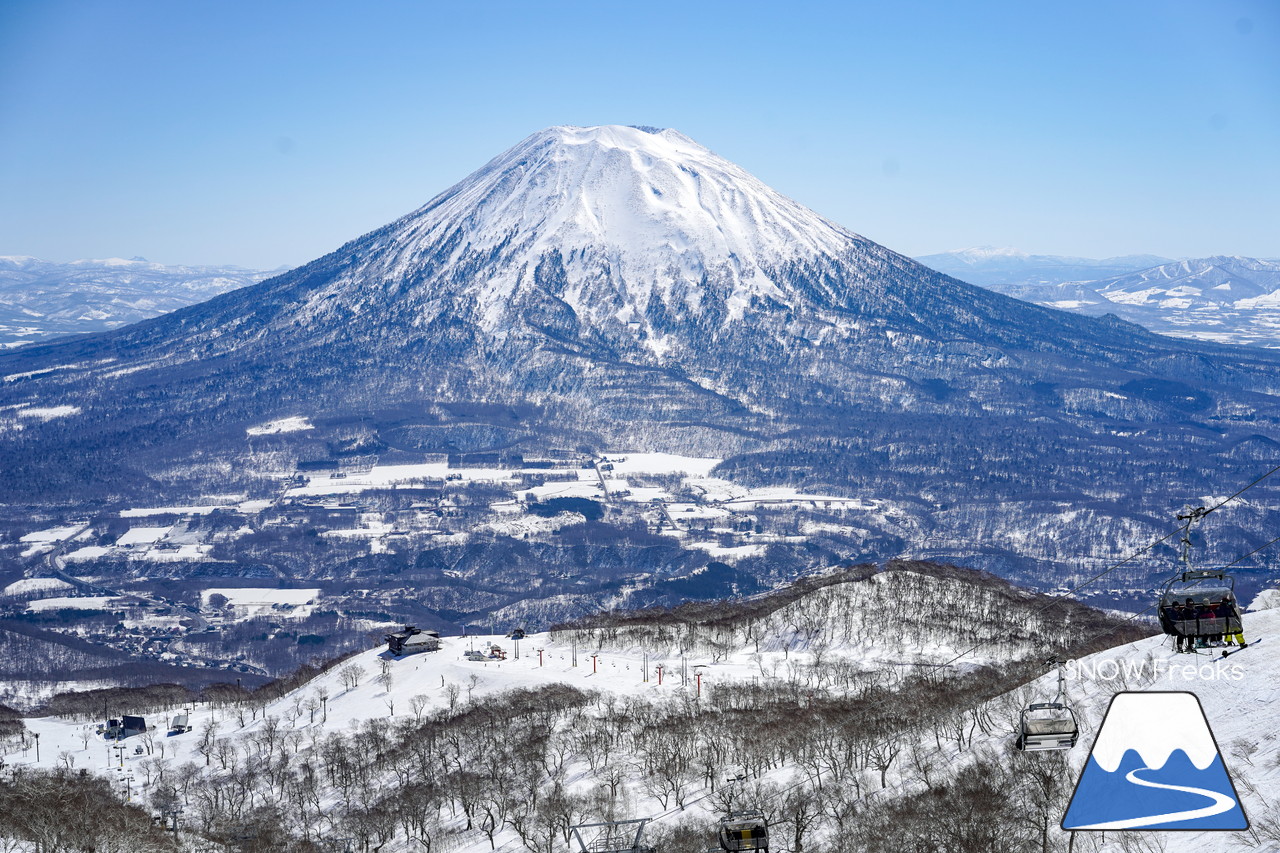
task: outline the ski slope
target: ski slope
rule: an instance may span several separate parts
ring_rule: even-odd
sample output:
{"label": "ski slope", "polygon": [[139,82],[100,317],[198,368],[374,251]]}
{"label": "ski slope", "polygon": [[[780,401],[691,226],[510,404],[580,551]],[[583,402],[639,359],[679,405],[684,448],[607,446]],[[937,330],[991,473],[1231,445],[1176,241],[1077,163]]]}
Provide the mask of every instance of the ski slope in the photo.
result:
{"label": "ski slope", "polygon": [[[1280,655],[1275,637],[1280,628],[1280,608],[1249,611],[1245,618],[1246,640],[1260,642],[1223,659],[1218,648],[1194,655],[1177,654],[1166,636],[1156,636],[1072,662],[1067,668],[1069,700],[1081,721],[1081,740],[1068,754],[1073,786],[1084,766],[1113,695],[1121,691],[1184,691],[1196,694],[1216,743],[1197,743],[1187,754],[1197,766],[1212,761],[1215,745],[1232,779],[1250,823],[1280,819],[1280,737]],[[1248,850],[1272,850],[1280,847],[1257,846],[1247,833],[1184,831],[1155,833],[1170,851],[1192,850],[1202,853],[1237,853]],[[1167,720],[1151,720],[1147,732],[1133,740],[1148,765],[1126,775],[1134,785],[1161,787],[1137,776],[1144,769],[1158,768],[1168,760],[1168,749],[1160,747],[1169,724]],[[1216,791],[1196,791],[1213,802],[1184,815],[1158,815],[1146,820],[1125,821],[1095,829],[1136,829],[1162,821],[1195,819],[1232,808]],[[1056,689],[1056,675],[1046,675],[1017,696],[1052,696]],[[1122,840],[1107,833],[1103,853],[1121,853],[1127,849]],[[1099,761],[1119,766],[1118,747],[1109,747]],[[988,741],[985,748],[1000,748],[998,743]]]}

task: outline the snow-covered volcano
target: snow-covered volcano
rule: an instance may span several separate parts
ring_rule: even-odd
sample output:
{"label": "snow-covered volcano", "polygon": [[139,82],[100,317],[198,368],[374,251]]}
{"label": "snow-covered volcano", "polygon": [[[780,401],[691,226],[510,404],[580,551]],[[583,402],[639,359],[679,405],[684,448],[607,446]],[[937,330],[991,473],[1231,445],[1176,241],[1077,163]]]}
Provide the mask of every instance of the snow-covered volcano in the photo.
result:
{"label": "snow-covered volcano", "polygon": [[[338,250],[341,268],[297,305],[294,322],[303,326],[323,325],[339,310],[364,323],[369,316],[421,330],[441,321],[465,323],[498,340],[530,326],[627,350],[630,358],[667,364],[682,361],[750,314],[757,322],[766,315],[819,320],[823,327],[848,327],[847,311],[865,314],[872,304],[914,322],[927,315],[953,316],[985,295],[936,274],[784,197],[741,168],[672,129],[615,126],[559,127],[532,135],[407,216]],[[801,344],[809,336],[794,328],[777,330]],[[940,298],[947,310],[923,308]]]}
{"label": "snow-covered volcano", "polygon": [[601,287],[622,291],[633,314],[656,293],[665,301],[679,293],[696,312],[699,288],[712,279],[729,292],[730,316],[737,316],[752,298],[788,299],[768,271],[795,259],[843,255],[867,242],[764,185],[749,173],[673,129],[607,126],[601,127],[552,127],[531,136],[361,247],[366,261],[353,266],[351,277],[403,280],[427,268],[449,281],[467,278],[477,258],[487,258],[489,267],[465,287],[478,300],[488,324],[496,323],[498,308],[523,291],[541,286],[547,263],[559,263],[561,277],[555,293],[582,317],[600,313]]}
{"label": "snow-covered volcano", "polygon": [[[0,449],[12,463],[4,487],[29,499],[158,488],[160,466],[182,472],[195,457],[243,455],[247,428],[302,417],[318,429],[289,436],[284,458],[308,461],[339,454],[565,451],[586,446],[723,458],[728,479],[893,501],[904,519],[874,533],[886,556],[904,552],[992,566],[1105,563],[1162,528],[1172,509],[1193,496],[1226,493],[1256,478],[1279,440],[1280,355],[1170,340],[1109,317],[1095,319],[1032,305],[950,278],[821,217],[676,131],[629,127],[555,127],[534,134],[419,209],[298,269],[197,305],[111,333],[0,354]],[[22,422],[4,411],[75,412],[45,423]],[[1064,513],[1085,505],[1088,523],[1065,524]],[[1275,511],[1258,508],[1260,528]]]}
{"label": "snow-covered volcano", "polygon": [[[824,360],[857,350],[855,363],[879,373],[901,369],[904,349],[929,349],[929,362],[992,358],[994,344],[1062,354],[1124,358],[1143,343],[1128,330],[1026,305],[946,277],[821,217],[675,130],[638,127],[552,127],[532,135],[415,211],[297,270],[158,322],[120,332],[109,348],[114,356],[188,361],[223,356],[287,360],[304,351],[355,349],[356,360],[395,358],[412,349],[417,364],[455,358],[547,367],[538,356],[552,347],[562,374],[566,355],[683,369],[685,376],[733,373],[746,356],[759,367],[790,369],[797,358]],[[838,382],[863,402],[886,400],[886,389]],[[725,375],[709,383],[718,394],[744,378]],[[953,367],[936,364],[927,371],[945,382]],[[818,372],[836,379],[846,368]]]}

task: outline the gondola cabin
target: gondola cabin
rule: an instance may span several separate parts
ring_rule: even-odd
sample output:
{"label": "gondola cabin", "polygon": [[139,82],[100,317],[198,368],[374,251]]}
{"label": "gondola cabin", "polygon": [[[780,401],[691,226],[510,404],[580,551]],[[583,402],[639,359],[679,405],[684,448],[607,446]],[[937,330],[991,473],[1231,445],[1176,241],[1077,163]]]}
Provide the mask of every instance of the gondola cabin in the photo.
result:
{"label": "gondola cabin", "polygon": [[760,811],[750,812],[733,812],[722,819],[719,831],[719,840],[722,851],[769,851],[768,821]]}
{"label": "gondola cabin", "polygon": [[1184,571],[1166,584],[1160,600],[1160,621],[1162,629],[1170,636],[1192,638],[1211,638],[1242,632],[1242,616],[1234,591],[1234,578],[1223,571]]}
{"label": "gondola cabin", "polygon": [[1073,711],[1062,702],[1032,703],[1021,714],[1019,722],[1019,734],[1014,746],[1020,751],[1029,752],[1071,749],[1077,743],[1079,732],[1078,723]]}

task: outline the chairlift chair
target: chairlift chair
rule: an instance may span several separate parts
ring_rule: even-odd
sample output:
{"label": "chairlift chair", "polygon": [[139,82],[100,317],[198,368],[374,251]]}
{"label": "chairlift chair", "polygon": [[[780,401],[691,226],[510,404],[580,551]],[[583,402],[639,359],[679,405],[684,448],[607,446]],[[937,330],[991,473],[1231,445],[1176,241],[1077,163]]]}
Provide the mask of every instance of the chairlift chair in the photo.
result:
{"label": "chairlift chair", "polygon": [[1065,675],[1061,661],[1049,660],[1049,665],[1058,667],[1058,691],[1053,701],[1033,703],[1021,712],[1015,748],[1023,752],[1033,752],[1071,749],[1076,745],[1079,735],[1078,719],[1066,701]]}
{"label": "chairlift chair", "polygon": [[1024,752],[1032,752],[1070,749],[1076,745],[1079,735],[1078,722],[1073,711],[1063,702],[1056,701],[1043,703],[1033,703],[1021,712],[1018,737],[1015,743],[1017,749]]}
{"label": "chairlift chair", "polygon": [[[1235,578],[1222,570],[1188,570],[1177,574],[1165,584],[1159,601],[1160,623],[1166,635],[1178,637],[1209,637],[1240,632],[1242,628],[1242,615],[1234,592]],[[1197,611],[1176,613],[1174,607],[1185,603],[1189,598],[1196,609],[1208,602],[1218,612],[1215,618],[1199,618]],[[1228,601],[1229,611],[1224,614],[1219,607],[1224,598]]]}
{"label": "chairlift chair", "polygon": [[769,851],[768,821],[761,811],[742,811],[730,813],[721,819],[719,834],[720,847],[724,851],[765,851]]}

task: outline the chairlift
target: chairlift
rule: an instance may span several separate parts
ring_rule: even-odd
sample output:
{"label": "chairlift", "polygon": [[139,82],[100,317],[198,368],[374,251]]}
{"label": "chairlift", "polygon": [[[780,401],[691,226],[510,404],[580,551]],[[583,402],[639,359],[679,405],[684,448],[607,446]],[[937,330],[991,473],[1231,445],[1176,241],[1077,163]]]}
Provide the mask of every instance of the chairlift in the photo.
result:
{"label": "chairlift", "polygon": [[1019,720],[1019,733],[1014,747],[1023,752],[1053,751],[1070,749],[1076,745],[1079,735],[1078,719],[1066,701],[1065,678],[1061,662],[1052,660],[1048,664],[1058,666],[1058,692],[1053,701],[1031,704],[1021,712]]}
{"label": "chairlift", "polygon": [[1190,530],[1192,525],[1208,514],[1209,510],[1199,507],[1177,517],[1185,522],[1181,538],[1181,553],[1182,571],[1174,575],[1164,586],[1158,602],[1160,624],[1165,634],[1183,639],[1200,642],[1242,632],[1242,614],[1234,591],[1235,577],[1223,570],[1190,570]]}
{"label": "chairlift", "polygon": [[769,851],[769,841],[768,822],[762,811],[747,811],[731,812],[721,819],[719,831],[719,843],[723,851]]}
{"label": "chairlift", "polygon": [[1188,570],[1178,574],[1165,584],[1159,602],[1161,627],[1167,635],[1177,637],[1207,638],[1242,632],[1242,614],[1234,592],[1235,578],[1223,570]]}
{"label": "chairlift", "polygon": [[1014,747],[1023,752],[1062,750],[1073,748],[1077,742],[1079,733],[1078,722],[1071,708],[1063,703],[1055,701],[1046,703],[1032,703],[1020,713],[1020,732]]}

